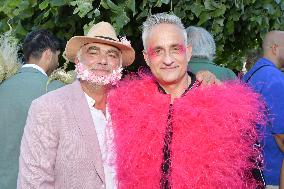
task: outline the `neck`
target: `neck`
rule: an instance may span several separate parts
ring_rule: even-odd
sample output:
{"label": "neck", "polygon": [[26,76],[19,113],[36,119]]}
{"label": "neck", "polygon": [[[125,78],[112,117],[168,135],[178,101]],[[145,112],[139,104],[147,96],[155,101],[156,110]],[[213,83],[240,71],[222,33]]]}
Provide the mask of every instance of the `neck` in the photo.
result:
{"label": "neck", "polygon": [[80,80],[81,85],[84,92],[93,99],[94,99],[96,103],[95,104],[96,108],[101,110],[105,111],[106,105],[106,100],[107,94],[109,90],[109,87],[105,85],[96,85],[91,83],[87,81],[84,81]]}
{"label": "neck", "polygon": [[263,57],[269,60],[278,68],[282,67],[281,66],[279,62],[274,56],[268,55],[264,55]]}
{"label": "neck", "polygon": [[39,60],[41,59],[30,58],[30,60],[25,64],[34,64],[42,68],[47,75],[50,75],[49,68],[48,70],[47,63],[43,63]]}
{"label": "neck", "polygon": [[163,84],[159,83],[161,87],[165,90],[166,93],[171,95],[171,102],[173,102],[175,98],[180,98],[185,91],[187,89],[191,82],[191,78],[189,77],[187,73],[186,74],[180,81],[180,82],[173,83],[171,84],[166,84],[168,83]]}

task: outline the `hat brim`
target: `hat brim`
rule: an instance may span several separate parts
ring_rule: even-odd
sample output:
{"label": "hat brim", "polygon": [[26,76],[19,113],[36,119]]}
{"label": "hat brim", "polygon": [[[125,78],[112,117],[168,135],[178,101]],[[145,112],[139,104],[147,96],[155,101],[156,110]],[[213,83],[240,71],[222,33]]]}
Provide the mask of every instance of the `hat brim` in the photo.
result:
{"label": "hat brim", "polygon": [[100,43],[107,44],[113,46],[117,48],[121,51],[122,55],[122,65],[124,66],[128,66],[132,64],[135,58],[135,52],[133,48],[129,45],[129,46],[122,43],[118,41],[112,40],[96,37],[76,36],[74,36],[67,42],[65,50],[66,56],[67,59],[72,62],[75,62],[75,56],[76,58],[78,52],[83,45],[90,43]]}

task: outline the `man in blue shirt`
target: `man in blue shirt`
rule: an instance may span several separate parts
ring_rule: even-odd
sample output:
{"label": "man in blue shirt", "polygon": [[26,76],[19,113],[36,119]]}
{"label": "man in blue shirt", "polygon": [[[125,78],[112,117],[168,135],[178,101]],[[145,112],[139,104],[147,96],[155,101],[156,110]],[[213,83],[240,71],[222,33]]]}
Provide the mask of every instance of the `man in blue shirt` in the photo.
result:
{"label": "man in blue shirt", "polygon": [[262,141],[263,146],[264,166],[264,177],[266,182],[267,188],[278,188],[280,180],[280,173],[283,157],[284,159],[284,87],[284,76],[278,68],[284,67],[284,31],[272,31],[267,33],[263,41],[262,47],[263,49],[263,58],[259,59],[253,67],[244,75],[243,80],[249,84],[255,91],[261,94],[266,104],[268,112],[269,120],[264,132],[264,137]]}

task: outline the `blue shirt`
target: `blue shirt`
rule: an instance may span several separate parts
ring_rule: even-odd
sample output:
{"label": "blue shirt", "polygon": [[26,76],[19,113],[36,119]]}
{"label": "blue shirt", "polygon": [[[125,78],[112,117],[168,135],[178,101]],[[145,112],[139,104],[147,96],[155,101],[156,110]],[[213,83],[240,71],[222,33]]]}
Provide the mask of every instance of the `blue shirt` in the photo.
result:
{"label": "blue shirt", "polygon": [[272,62],[265,58],[260,58],[256,63],[244,76],[242,79],[247,82],[254,90],[262,95],[266,104],[268,111],[269,121],[264,129],[264,137],[262,142],[263,146],[264,165],[264,177],[267,185],[279,185],[280,177],[280,173],[282,162],[284,155],[279,148],[274,138],[273,134],[284,134],[284,75]]}

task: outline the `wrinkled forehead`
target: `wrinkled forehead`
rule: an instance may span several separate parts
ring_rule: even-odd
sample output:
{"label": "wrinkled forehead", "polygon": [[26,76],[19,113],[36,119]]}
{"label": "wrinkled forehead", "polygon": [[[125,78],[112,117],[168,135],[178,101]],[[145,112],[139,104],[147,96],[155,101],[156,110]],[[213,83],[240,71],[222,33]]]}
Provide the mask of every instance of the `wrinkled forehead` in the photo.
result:
{"label": "wrinkled forehead", "polygon": [[84,45],[81,48],[81,49],[83,52],[87,52],[89,50],[94,49],[101,50],[109,52],[116,52],[120,54],[121,54],[120,48],[119,50],[117,47],[107,44],[99,43],[88,43]]}

